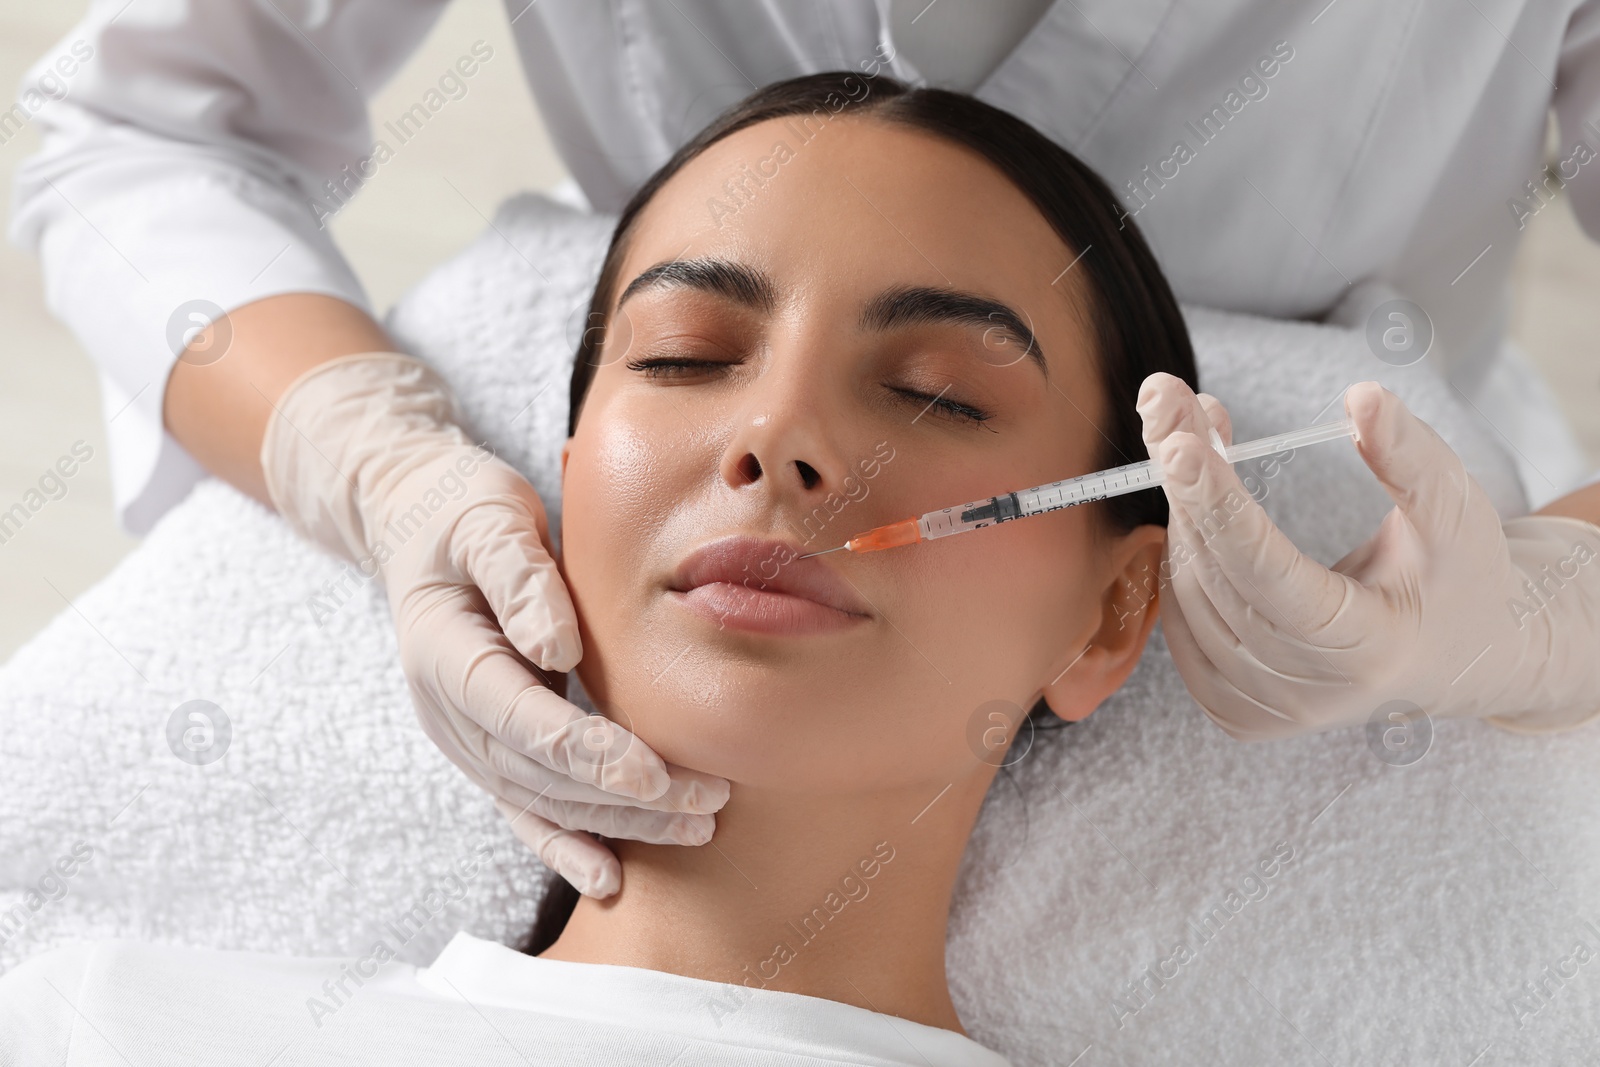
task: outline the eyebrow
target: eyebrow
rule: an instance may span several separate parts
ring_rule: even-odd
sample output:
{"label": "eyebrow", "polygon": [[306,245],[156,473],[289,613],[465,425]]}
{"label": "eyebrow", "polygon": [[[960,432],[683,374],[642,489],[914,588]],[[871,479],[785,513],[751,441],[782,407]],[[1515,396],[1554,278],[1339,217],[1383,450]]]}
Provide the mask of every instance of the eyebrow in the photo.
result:
{"label": "eyebrow", "polygon": [[866,330],[887,330],[915,324],[950,324],[1001,330],[1024,349],[1048,381],[1049,371],[1044,354],[1031,328],[1013,308],[997,300],[958,290],[920,286],[897,286],[881,293],[870,301],[862,311],[859,325]]}
{"label": "eyebrow", "polygon": [[[1045,356],[1030,326],[1017,311],[1005,303],[972,293],[945,288],[900,285],[890,288],[873,297],[863,309],[858,324],[863,330],[882,331],[920,324],[947,324],[1001,330],[1022,347],[1048,381],[1049,371]],[[638,274],[624,289],[617,302],[618,309],[633,296],[650,289],[684,287],[710,293],[755,310],[770,313],[778,306],[778,289],[765,273],[729,259],[702,258],[659,263]]]}
{"label": "eyebrow", "polygon": [[760,271],[735,261],[703,258],[659,263],[638,274],[622,292],[617,303],[618,309],[633,296],[648,289],[681,287],[704,291],[754,309],[770,313],[777,307],[777,289],[769,277]]}

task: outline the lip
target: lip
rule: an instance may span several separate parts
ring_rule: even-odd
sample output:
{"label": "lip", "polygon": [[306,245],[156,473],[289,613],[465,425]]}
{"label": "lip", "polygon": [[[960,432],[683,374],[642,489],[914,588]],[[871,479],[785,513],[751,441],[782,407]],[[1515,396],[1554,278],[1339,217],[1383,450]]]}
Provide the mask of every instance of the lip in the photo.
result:
{"label": "lip", "polygon": [[692,612],[724,628],[792,636],[830,632],[870,619],[870,610],[848,584],[818,559],[799,559],[804,550],[787,542],[736,534],[715,540],[695,549],[678,565],[669,584],[668,595]]}

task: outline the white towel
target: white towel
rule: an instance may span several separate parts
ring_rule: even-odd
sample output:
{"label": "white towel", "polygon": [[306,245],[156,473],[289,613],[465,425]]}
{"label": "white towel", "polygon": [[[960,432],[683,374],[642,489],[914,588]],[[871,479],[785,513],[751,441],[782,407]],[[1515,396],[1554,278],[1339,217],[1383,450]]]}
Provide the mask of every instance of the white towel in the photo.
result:
{"label": "white towel", "polygon": [[[1600,1046],[1600,728],[1548,739],[1513,736],[1479,723],[1437,723],[1431,751],[1409,767],[1378,760],[1360,729],[1259,746],[1234,743],[1203,718],[1175,673],[1158,630],[1131,681],[1085,723],[1040,739],[987,800],[959,880],[947,954],[954,996],[969,1032],[1019,1064],[1590,1064]],[[402,955],[427,963],[456,929],[510,942],[531,924],[543,869],[515,843],[486,799],[437,752],[418,728],[398,666],[385,602],[371,581],[323,595],[320,625],[311,602],[346,566],[296,539],[275,516],[223,484],[206,481],[107,579],[79,598],[0,671],[0,969],[65,941],[110,936],[299,954],[365,953],[390,920],[426,898],[435,914]],[[411,292],[390,317],[394,334],[453,381],[475,432],[530,476],[558,525],[557,474],[570,362],[610,223],[530,195],[504,204],[489,232]],[[1457,447],[1507,517],[1526,510],[1514,469],[1490,432],[1426,367],[1387,368],[1347,331],[1190,311],[1204,386],[1230,406],[1239,440],[1336,416],[1343,386],[1379,378]],[[1302,450],[1264,485],[1266,508],[1311,556],[1330,564],[1374,531],[1390,503],[1346,441]],[[232,732],[221,759],[199,767],[178,760],[168,742],[169,719],[191,699],[220,706]],[[483,841],[495,861],[464,884],[447,873]]]}

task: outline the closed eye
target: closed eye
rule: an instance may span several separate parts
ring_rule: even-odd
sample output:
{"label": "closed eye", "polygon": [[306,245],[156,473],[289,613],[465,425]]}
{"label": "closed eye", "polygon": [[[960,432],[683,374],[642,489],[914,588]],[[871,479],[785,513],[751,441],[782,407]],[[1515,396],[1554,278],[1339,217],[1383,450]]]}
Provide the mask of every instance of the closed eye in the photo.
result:
{"label": "closed eye", "polygon": [[[737,365],[739,361],[733,361],[685,356],[642,356],[630,360],[624,365],[630,370],[636,371],[651,379],[680,379],[715,373]],[[948,389],[932,394],[904,387],[889,386],[890,391],[919,409],[918,417],[930,410],[952,420],[980,426],[992,418],[992,414],[982,409],[946,395]]]}
{"label": "closed eye", "polygon": [[637,357],[625,363],[628,369],[641,372],[650,379],[689,377],[698,374],[703,374],[734,365],[731,361],[705,359],[690,357]]}
{"label": "closed eye", "polygon": [[945,391],[935,394],[929,394],[916,390],[900,387],[890,387],[891,391],[915,404],[923,411],[934,410],[948,418],[974,424],[981,424],[994,417],[989,412],[945,395]]}

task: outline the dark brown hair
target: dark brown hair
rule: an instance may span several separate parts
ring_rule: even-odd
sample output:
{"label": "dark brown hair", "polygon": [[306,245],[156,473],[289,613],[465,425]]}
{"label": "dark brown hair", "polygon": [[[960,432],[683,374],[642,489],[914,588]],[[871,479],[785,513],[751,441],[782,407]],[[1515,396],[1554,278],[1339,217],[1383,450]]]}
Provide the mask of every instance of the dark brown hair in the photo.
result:
{"label": "dark brown hair", "polygon": [[[670,178],[714,143],[755,123],[788,116],[815,117],[824,124],[840,114],[869,115],[876,120],[929,133],[979,153],[1025,194],[1075,257],[1076,291],[1086,300],[1108,414],[1093,470],[1148,459],[1135,401],[1145,377],[1164,370],[1199,390],[1198,375],[1187,330],[1175,298],[1150,249],[1105,182],[1081,161],[1023,120],[964,93],[910,86],[893,77],[839,70],[805,75],[765,86],[730,108],[675,152],[633,195],[620,215],[597,280],[571,378],[568,433],[571,437],[596,370],[605,326],[632,231],[641,212]],[[1143,524],[1165,525],[1169,516],[1165,495],[1158,488],[1088,504],[1108,529],[1121,534]],[[551,878],[534,926],[518,949],[536,956],[557,939],[579,896],[563,878]],[[1033,726],[1065,725],[1041,701],[1028,716]]]}

